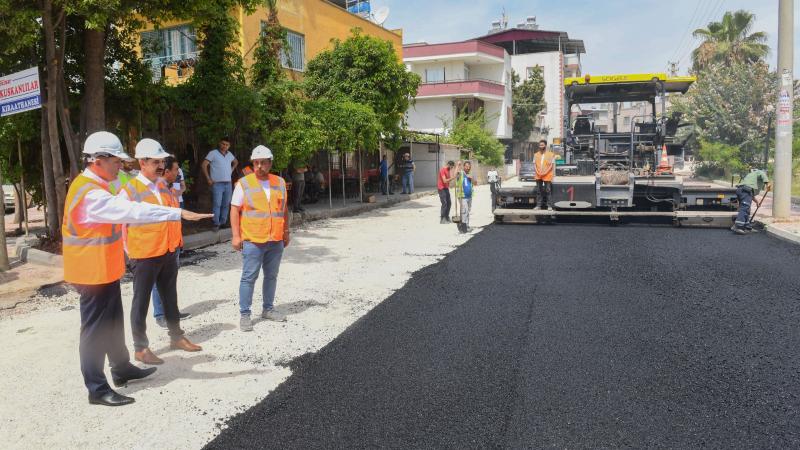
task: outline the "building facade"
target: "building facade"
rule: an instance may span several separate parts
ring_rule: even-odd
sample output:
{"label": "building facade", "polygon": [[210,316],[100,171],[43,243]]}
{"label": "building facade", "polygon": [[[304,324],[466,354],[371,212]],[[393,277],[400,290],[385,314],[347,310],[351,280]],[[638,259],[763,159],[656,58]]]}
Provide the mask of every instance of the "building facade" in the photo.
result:
{"label": "building facade", "polygon": [[[546,139],[551,142],[558,141],[564,136],[564,92],[563,79],[581,75],[581,66],[580,55],[585,53],[583,40],[570,39],[567,32],[540,30],[534,17],[528,17],[526,21],[512,28],[506,27],[506,20],[494,22],[488,34],[476,39],[504,48],[510,56],[512,68],[522,82],[528,79],[533,71],[538,67],[543,71],[545,85],[544,100],[545,104],[532,133],[528,138],[527,143],[533,143],[541,139]],[[524,142],[516,145],[515,154],[524,147],[531,147]]]}
{"label": "building facade", "polygon": [[483,108],[486,121],[486,129],[501,141],[511,139],[513,126],[512,105],[511,61],[507,52],[501,47],[475,40],[437,44],[411,44],[403,47],[403,60],[408,70],[420,76],[421,81],[414,104],[407,111],[408,126],[411,130],[432,133],[443,134],[456,117],[463,112],[475,112]]}
{"label": "building facade", "polygon": [[[292,77],[301,78],[308,62],[321,52],[331,48],[331,39],[346,39],[354,28],[362,29],[362,33],[392,42],[400,60],[402,56],[402,31],[386,29],[370,20],[368,15],[348,12],[346,0],[329,1],[323,0],[277,0],[279,22],[286,29],[288,49],[281,57],[282,65]],[[155,79],[166,78],[167,83],[176,84],[185,81],[192,74],[194,64],[201,55],[198,47],[196,32],[191,22],[170,22],[161,25],[157,30],[151,24],[140,32],[141,39],[140,50],[144,61],[150,65]],[[240,52],[247,68],[253,63],[253,56],[262,28],[268,17],[268,10],[262,6],[250,15],[240,8],[235,8],[230,12],[239,25],[239,42],[233,43]]]}

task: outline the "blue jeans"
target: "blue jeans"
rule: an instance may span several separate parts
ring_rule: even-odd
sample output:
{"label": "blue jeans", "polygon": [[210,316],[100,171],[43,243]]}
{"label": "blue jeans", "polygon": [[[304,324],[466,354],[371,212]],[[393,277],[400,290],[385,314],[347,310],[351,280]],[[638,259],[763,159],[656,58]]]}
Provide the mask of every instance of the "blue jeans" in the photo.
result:
{"label": "blue jeans", "polygon": [[413,172],[405,172],[402,177],[402,194],[412,194],[414,190]]}
{"label": "blue jeans", "polygon": [[275,241],[259,244],[244,240],[242,249],[243,261],[243,269],[240,282],[239,295],[240,314],[250,316],[255,283],[259,275],[259,271],[263,269],[264,277],[262,283],[263,311],[273,310],[278,274],[284,246],[283,241]]}
{"label": "blue jeans", "polygon": [[231,182],[214,182],[212,186],[212,194],[213,222],[215,226],[220,226],[226,224],[228,220],[232,191],[232,186]]}
{"label": "blue jeans", "polygon": [[[154,284],[152,289],[151,296],[152,301],[153,305],[153,316],[156,318],[160,317],[164,317],[164,313],[163,306],[161,299],[155,284]],[[180,266],[180,260],[181,248],[177,248],[175,252],[176,256],[177,265]]]}

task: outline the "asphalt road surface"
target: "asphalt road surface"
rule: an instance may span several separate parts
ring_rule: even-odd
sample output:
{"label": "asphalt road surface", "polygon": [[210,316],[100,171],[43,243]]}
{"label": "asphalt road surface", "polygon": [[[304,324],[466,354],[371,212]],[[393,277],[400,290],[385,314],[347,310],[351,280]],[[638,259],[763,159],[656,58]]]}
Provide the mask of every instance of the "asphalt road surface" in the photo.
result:
{"label": "asphalt road surface", "polygon": [[800,440],[800,249],[762,234],[740,237],[725,230],[698,230],[663,227],[575,225],[490,227],[438,263],[417,272],[409,282],[321,351],[292,362],[293,375],[257,406],[233,418],[209,448],[353,448],[376,447],[413,448],[606,448],[629,447],[690,448],[799,448]]}

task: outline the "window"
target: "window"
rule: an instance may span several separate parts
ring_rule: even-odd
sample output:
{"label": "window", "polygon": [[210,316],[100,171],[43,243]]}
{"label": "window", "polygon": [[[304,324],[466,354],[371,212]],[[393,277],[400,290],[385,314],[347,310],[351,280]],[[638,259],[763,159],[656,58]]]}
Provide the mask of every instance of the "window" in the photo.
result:
{"label": "window", "polygon": [[526,80],[531,78],[537,71],[541,71],[542,67],[539,65],[537,65],[533,67],[527,67],[526,70]]}
{"label": "window", "polygon": [[281,63],[282,67],[302,72],[305,67],[305,38],[303,35],[287,30],[286,41],[287,39],[287,46],[286,50],[281,52]]}
{"label": "window", "polygon": [[623,126],[628,127],[630,126],[631,121],[631,117],[624,117],[623,122]]}
{"label": "window", "polygon": [[[163,67],[177,65],[178,77],[184,76],[184,70],[194,65],[194,59],[198,55],[195,31],[189,24],[181,26],[142,32],[140,38],[143,55],[143,60],[149,64],[155,81],[161,78]],[[187,70],[191,73],[191,69]]]}
{"label": "window", "polygon": [[443,66],[442,68],[430,69],[425,69],[425,83],[440,83],[445,81],[445,70]]}
{"label": "window", "polygon": [[144,59],[159,58],[163,58],[171,60],[179,60],[196,56],[197,50],[196,37],[194,29],[189,25],[183,25],[177,27],[141,32],[141,44],[144,55]]}

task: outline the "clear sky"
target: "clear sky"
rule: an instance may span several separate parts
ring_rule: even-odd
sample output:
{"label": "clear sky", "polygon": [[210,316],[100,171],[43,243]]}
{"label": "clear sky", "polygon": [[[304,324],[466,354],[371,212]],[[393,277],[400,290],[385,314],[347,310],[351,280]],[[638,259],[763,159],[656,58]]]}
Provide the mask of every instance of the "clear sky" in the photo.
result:
{"label": "clear sky", "polygon": [[[584,73],[627,73],[665,71],[667,62],[680,60],[679,71],[685,74],[691,64],[690,53],[698,43],[690,35],[694,29],[707,26],[708,22],[720,20],[724,12],[744,9],[755,13],[756,19],[753,31],[766,31],[771,52],[768,59],[772,67],[776,65],[777,54],[778,0],[562,0],[372,0],[373,10],[381,6],[388,6],[391,11],[385,26],[389,28],[403,28],[405,43],[424,41],[430,43],[457,41],[485,35],[492,21],[500,18],[504,8],[509,20],[509,28],[524,20],[528,16],[536,16],[541,30],[567,31],[570,38],[585,40],[586,53],[582,58]],[[796,79],[800,77],[800,2],[795,0],[795,30],[794,73]]]}

